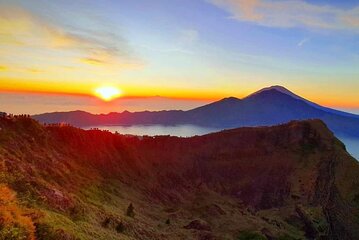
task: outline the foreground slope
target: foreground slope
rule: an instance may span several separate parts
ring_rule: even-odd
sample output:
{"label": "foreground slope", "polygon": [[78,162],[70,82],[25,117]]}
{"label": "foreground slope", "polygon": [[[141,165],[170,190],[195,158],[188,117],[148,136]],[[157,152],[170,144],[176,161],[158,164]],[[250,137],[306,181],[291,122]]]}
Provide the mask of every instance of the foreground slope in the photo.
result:
{"label": "foreground slope", "polygon": [[[0,119],[0,239],[91,239],[359,239],[359,165],[345,150],[344,145],[336,139],[323,122],[316,120],[297,122],[271,127],[233,129],[199,137],[185,138],[163,136],[142,138],[118,135],[95,130],[87,131],[67,126],[42,126],[30,118]],[[131,202],[135,211],[127,209]]]}

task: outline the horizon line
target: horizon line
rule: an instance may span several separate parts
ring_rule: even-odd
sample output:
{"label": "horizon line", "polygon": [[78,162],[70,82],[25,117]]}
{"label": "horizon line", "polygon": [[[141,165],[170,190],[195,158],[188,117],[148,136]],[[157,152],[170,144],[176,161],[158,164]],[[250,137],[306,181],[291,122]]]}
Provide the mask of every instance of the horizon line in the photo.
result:
{"label": "horizon line", "polygon": [[102,103],[108,103],[108,104],[116,102],[123,100],[149,99],[158,98],[174,100],[185,101],[190,101],[207,102],[209,103],[219,101],[228,98],[236,98],[241,100],[254,94],[266,88],[277,86],[283,87],[295,94],[305,99],[321,106],[331,108],[337,110],[344,111],[339,109],[346,109],[347,112],[350,109],[359,109],[359,106],[347,104],[339,104],[324,102],[319,102],[308,99],[300,95],[281,85],[273,85],[261,88],[258,90],[241,97],[233,95],[224,95],[209,97],[189,97],[185,96],[181,97],[177,96],[151,95],[124,95],[116,98],[111,101],[107,102],[90,93],[71,92],[61,91],[32,90],[28,90],[4,89],[0,89],[0,93],[15,94],[27,94],[61,96],[85,97],[97,100]]}

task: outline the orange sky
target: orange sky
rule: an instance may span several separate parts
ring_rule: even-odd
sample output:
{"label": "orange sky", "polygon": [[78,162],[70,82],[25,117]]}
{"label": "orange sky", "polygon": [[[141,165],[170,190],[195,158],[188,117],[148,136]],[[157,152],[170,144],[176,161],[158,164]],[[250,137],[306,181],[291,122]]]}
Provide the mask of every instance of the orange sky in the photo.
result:
{"label": "orange sky", "polygon": [[[156,11],[136,12],[137,6],[129,2],[108,1],[108,5],[91,0],[84,6],[79,3],[60,2],[40,4],[33,0],[20,1],[4,1],[0,3],[0,91],[5,92],[30,93],[41,93],[49,98],[53,93],[77,96],[94,96],[98,87],[111,86],[121,90],[123,98],[138,98],[159,96],[182,100],[212,101],[231,96],[242,98],[262,88],[274,85],[281,85],[301,96],[321,105],[340,108],[359,108],[359,81],[357,43],[357,30],[355,13],[350,22],[342,21],[342,17],[351,13],[335,6],[324,8],[307,3],[299,4],[308,15],[314,14],[323,25],[305,22],[301,23],[301,19],[295,19],[301,24],[291,23],[291,16],[274,14],[271,4],[265,4],[270,9],[263,9],[262,15],[269,21],[251,19],[242,13],[240,6],[224,1],[216,1],[216,5],[209,1],[188,6],[189,12],[195,11],[190,17],[184,17],[188,12],[180,12],[174,4],[166,6],[156,4]],[[336,17],[329,22],[325,13],[329,9]],[[282,8],[292,11],[296,6],[281,4]],[[259,11],[256,5],[250,6],[254,14]],[[313,14],[310,10],[315,8],[321,10]],[[170,14],[167,9],[172,9],[177,14]],[[97,19],[93,17],[89,12],[96,13]],[[190,105],[183,104],[184,109]],[[357,11],[354,5],[352,11]]]}

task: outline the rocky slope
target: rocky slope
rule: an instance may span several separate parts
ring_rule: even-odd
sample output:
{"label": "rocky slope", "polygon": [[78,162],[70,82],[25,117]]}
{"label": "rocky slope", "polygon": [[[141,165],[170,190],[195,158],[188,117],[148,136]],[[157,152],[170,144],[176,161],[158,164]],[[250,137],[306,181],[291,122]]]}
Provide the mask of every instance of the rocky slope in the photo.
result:
{"label": "rocky slope", "polygon": [[0,120],[0,239],[339,239],[359,239],[359,164],[345,151],[345,147],[328,129],[323,122],[316,120],[297,122],[271,127],[233,129],[199,137],[183,138],[165,136],[140,138],[113,134],[96,130],[87,131],[67,126],[43,126],[29,118],[19,117]]}

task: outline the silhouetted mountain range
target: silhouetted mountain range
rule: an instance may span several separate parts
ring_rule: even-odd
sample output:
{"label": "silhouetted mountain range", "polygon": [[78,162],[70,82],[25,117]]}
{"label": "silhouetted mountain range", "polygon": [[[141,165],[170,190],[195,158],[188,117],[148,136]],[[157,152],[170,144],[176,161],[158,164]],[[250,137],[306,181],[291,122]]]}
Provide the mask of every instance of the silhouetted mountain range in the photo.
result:
{"label": "silhouetted mountain range", "polygon": [[350,117],[359,118],[359,115],[357,115],[350,113],[329,108],[321,106],[317,104],[299,96],[290,91],[284,87],[280,86],[270,86],[272,87],[264,88],[252,94],[253,95],[266,91],[271,90],[276,90],[297,99],[302,100],[312,106],[322,110],[344,116]]}
{"label": "silhouetted mountain range", "polygon": [[280,86],[275,86],[263,89],[242,99],[233,97],[225,98],[219,101],[187,111],[160,111],[152,112],[148,111],[138,112],[130,112],[126,111],[119,113],[100,114],[96,115],[81,111],[47,113],[33,116],[33,118],[44,123],[68,123],[75,126],[81,127],[103,125],[121,125],[154,124],[172,125],[181,124],[192,124],[201,126],[221,128],[225,129],[246,126],[261,126],[281,124],[293,120],[318,119],[323,120],[329,127],[333,131],[337,134],[355,137],[359,137],[359,116],[357,115],[344,112],[320,106],[301,97]]}

